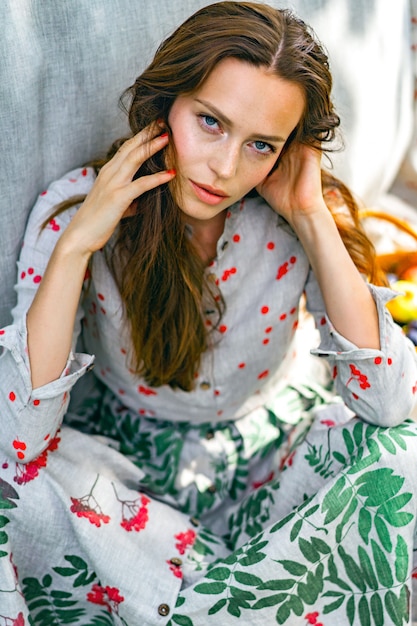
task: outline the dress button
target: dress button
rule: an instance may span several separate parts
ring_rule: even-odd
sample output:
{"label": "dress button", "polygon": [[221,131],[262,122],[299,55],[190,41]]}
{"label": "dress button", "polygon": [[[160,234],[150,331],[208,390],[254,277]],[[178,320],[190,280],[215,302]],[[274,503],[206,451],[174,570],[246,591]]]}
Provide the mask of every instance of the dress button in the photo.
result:
{"label": "dress button", "polygon": [[200,388],[203,390],[207,390],[211,388],[210,382],[204,381],[200,383]]}
{"label": "dress button", "polygon": [[182,559],[178,558],[179,557],[174,557],[170,559],[171,564],[172,564],[176,566],[181,566],[182,564]]}
{"label": "dress button", "polygon": [[217,490],[215,485],[213,484],[211,485],[207,488],[207,491],[212,494],[216,493]]}
{"label": "dress button", "polygon": [[158,608],[158,613],[162,616],[166,616],[168,615],[170,611],[170,607],[167,604],[163,603],[164,604],[160,604]]}
{"label": "dress button", "polygon": [[215,434],[213,430],[208,430],[205,435],[206,440],[212,440],[215,436]]}
{"label": "dress button", "polygon": [[189,521],[190,521],[190,522],[194,527],[198,527],[200,524],[200,523],[198,519],[194,517],[191,517]]}

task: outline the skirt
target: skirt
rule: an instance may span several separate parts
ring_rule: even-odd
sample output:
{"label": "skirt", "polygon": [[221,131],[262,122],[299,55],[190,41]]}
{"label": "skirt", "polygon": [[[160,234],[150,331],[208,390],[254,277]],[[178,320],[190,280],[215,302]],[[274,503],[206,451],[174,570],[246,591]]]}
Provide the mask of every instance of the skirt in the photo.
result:
{"label": "skirt", "polygon": [[237,422],[194,425],[139,418],[108,394],[102,394],[100,408],[72,414],[41,456],[26,465],[3,459],[0,470],[0,626],[58,626],[70,624],[85,626],[176,626],[285,624],[289,626],[402,625],[412,623],[413,552],[417,501],[417,426],[411,419],[392,429],[369,425],[350,413],[337,398],[330,397],[323,388],[289,387],[279,395],[273,410],[263,407]]}

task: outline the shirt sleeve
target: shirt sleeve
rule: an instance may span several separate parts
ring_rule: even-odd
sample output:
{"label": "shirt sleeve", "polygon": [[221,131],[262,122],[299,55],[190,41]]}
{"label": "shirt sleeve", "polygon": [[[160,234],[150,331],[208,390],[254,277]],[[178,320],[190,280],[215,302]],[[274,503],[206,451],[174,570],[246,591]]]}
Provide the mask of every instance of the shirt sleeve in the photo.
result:
{"label": "shirt sleeve", "polygon": [[1,429],[0,448],[7,457],[22,463],[27,463],[39,457],[52,440],[60,426],[69,402],[69,392],[75,383],[93,364],[94,356],[74,352],[80,332],[83,313],[81,302],[78,308],[74,330],[72,347],[64,370],[58,379],[36,389],[32,388],[27,342],[26,314],[40,284],[48,262],[56,243],[77,209],[73,207],[48,221],[44,229],[42,225],[52,213],[57,204],[73,196],[87,194],[93,184],[95,175],[91,168],[75,170],[53,184],[40,195],[29,218],[18,263],[18,273],[16,287],[17,301],[12,313],[12,324],[0,330],[0,369]]}
{"label": "shirt sleeve", "polygon": [[310,352],[327,360],[330,366],[336,390],[350,409],[358,416],[371,423],[382,426],[395,426],[409,417],[417,400],[417,355],[415,347],[393,320],[386,306],[387,302],[397,295],[392,289],[367,284],[376,304],[379,322],[380,349],[361,349],[341,335],[335,330],[326,314],[320,290],[312,271],[306,288],[307,308],[313,316],[320,335],[320,346]]}

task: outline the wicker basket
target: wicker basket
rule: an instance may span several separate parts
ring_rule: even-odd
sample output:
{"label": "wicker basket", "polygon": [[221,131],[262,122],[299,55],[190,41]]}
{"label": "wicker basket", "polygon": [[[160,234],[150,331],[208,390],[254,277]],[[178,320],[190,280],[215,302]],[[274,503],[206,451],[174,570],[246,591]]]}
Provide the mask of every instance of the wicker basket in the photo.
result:
{"label": "wicker basket", "polygon": [[401,276],[404,271],[410,267],[417,265],[417,230],[410,223],[405,220],[385,212],[371,209],[365,209],[360,212],[361,220],[369,218],[386,221],[394,225],[402,232],[410,236],[416,243],[414,249],[405,249],[401,248],[389,253],[378,253],[378,260],[383,271],[388,274],[392,274],[396,276]]}

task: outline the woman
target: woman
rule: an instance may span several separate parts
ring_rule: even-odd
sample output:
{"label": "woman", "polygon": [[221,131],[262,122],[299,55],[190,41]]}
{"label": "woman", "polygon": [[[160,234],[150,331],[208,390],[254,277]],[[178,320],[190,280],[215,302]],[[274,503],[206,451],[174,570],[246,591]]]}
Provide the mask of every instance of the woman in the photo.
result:
{"label": "woman", "polygon": [[[117,142],[106,160],[71,172],[42,193],[30,217],[20,260],[14,324],[2,330],[2,498],[3,550],[1,562],[0,613],[6,623],[64,624],[171,624],[248,623],[326,624],[407,622],[415,512],[415,425],[407,420],[417,387],[416,354],[384,307],[392,292],[364,281],[381,282],[370,245],[359,225],[356,204],[346,188],[320,170],[322,149],[333,140],[339,120],[330,101],[331,79],[325,54],[305,25],[291,14],[261,4],[221,2],[198,11],[160,46],[153,61],[129,90],[131,138]],[[294,341],[303,294],[322,337],[315,354],[330,364],[327,388],[305,370],[300,377]],[[68,410],[69,392],[81,376],[88,385],[83,404],[76,400]]]}

